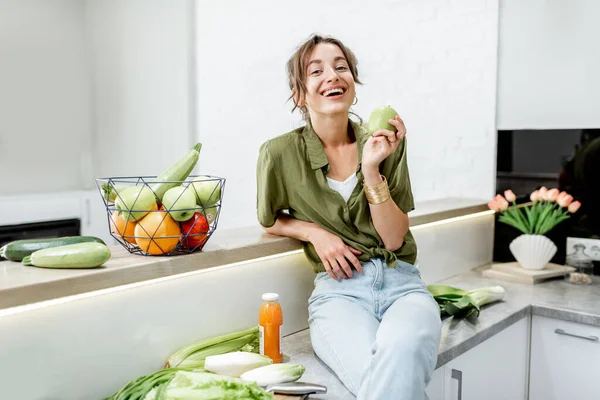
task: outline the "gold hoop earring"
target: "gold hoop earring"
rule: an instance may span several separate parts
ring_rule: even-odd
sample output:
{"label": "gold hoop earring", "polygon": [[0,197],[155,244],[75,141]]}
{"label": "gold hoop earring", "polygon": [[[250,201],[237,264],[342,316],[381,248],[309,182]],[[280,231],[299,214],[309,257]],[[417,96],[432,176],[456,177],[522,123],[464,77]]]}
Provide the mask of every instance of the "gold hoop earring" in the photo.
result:
{"label": "gold hoop earring", "polygon": [[308,111],[306,106],[303,106],[299,107],[300,114],[301,113],[304,117]]}
{"label": "gold hoop earring", "polygon": [[352,105],[354,106],[355,105],[358,103],[358,99],[356,95],[355,98],[355,99]]}

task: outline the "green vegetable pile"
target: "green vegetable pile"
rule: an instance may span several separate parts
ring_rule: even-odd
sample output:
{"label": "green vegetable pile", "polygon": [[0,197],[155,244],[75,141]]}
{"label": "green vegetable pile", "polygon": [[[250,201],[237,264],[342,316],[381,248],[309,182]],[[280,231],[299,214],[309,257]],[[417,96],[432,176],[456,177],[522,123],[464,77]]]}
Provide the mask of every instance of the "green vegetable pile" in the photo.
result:
{"label": "green vegetable pile", "polygon": [[501,286],[487,287],[480,288],[469,291],[454,287],[445,285],[433,285],[426,286],[440,307],[440,312],[442,317],[447,316],[462,317],[467,318],[473,315],[479,316],[481,306],[492,302],[504,299],[505,290]]}
{"label": "green vegetable pile", "polygon": [[305,370],[303,365],[282,363],[274,364],[271,358],[258,354],[258,325],[250,329],[203,340],[184,347],[178,350],[169,357],[164,369],[131,381],[106,400],[272,400],[274,396],[260,387],[273,384],[294,382],[301,378]]}

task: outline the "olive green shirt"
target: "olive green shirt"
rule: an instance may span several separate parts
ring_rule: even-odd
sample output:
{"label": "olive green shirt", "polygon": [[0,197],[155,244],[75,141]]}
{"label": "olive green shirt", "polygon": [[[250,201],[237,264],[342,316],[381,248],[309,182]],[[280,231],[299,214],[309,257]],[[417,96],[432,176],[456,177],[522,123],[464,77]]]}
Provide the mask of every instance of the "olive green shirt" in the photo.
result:
{"label": "olive green shirt", "polygon": [[[359,163],[356,171],[358,182],[347,203],[339,193],[329,187],[326,176],[329,171],[329,163],[321,141],[312,128],[310,124],[274,138],[264,143],[260,148],[257,166],[257,214],[259,223],[266,228],[274,224],[278,214],[287,210],[292,217],[303,221],[312,222],[338,236],[348,245],[362,252],[358,259],[364,262],[375,257],[383,257],[389,266],[394,266],[397,259],[414,264],[416,257],[416,244],[410,230],[405,235],[403,244],[395,253],[386,249],[372,222],[369,205],[364,193],[363,183],[364,179],[361,170],[362,151],[365,143],[369,136],[365,128],[353,121],[349,121],[349,128],[356,138],[359,156]],[[392,199],[405,214],[414,209],[414,202],[412,194],[407,163],[405,138],[394,153],[387,157],[380,165],[380,172],[387,179]],[[315,272],[326,271],[312,243],[303,242],[304,251]]]}

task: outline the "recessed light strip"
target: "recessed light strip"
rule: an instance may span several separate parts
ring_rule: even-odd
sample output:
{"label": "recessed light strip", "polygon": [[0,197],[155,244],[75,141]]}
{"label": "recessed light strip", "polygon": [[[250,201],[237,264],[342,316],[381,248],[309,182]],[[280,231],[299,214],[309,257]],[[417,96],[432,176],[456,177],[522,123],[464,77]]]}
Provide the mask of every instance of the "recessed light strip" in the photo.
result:
{"label": "recessed light strip", "polygon": [[92,291],[29,304],[0,310],[0,317],[12,315],[24,312],[61,304],[77,300],[104,295],[134,288],[186,277],[230,268],[240,266],[259,261],[264,261],[281,257],[302,253],[302,249],[291,251],[257,258],[229,264],[197,270],[182,273],[123,285],[102,289]]}

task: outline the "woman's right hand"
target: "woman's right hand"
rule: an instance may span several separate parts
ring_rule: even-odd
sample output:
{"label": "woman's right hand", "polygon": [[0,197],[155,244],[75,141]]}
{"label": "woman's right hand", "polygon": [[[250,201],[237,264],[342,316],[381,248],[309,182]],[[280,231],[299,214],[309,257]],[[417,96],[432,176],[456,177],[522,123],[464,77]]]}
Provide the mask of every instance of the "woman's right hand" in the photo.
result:
{"label": "woman's right hand", "polygon": [[320,227],[311,234],[310,241],[314,246],[316,251],[324,265],[326,271],[334,280],[350,278],[353,274],[350,264],[352,264],[359,273],[363,273],[362,265],[356,256],[363,253],[347,245],[337,236]]}

